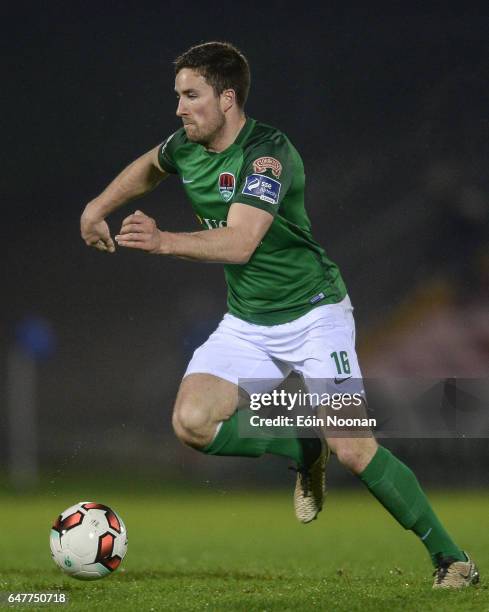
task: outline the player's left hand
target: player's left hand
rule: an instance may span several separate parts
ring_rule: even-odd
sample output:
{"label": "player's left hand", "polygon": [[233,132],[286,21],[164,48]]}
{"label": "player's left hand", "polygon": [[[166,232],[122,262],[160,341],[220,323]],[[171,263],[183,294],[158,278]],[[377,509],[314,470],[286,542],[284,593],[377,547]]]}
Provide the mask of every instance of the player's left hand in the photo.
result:
{"label": "player's left hand", "polygon": [[119,235],[114,236],[118,246],[138,249],[153,253],[158,253],[160,248],[162,232],[157,228],[155,220],[138,210],[123,220]]}

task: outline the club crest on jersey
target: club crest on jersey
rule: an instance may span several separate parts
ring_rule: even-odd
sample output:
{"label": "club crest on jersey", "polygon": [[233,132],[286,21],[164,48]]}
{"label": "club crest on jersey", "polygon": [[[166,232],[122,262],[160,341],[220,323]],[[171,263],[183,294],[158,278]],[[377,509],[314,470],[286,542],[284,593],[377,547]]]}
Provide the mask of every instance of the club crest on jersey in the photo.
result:
{"label": "club crest on jersey", "polygon": [[276,178],[280,177],[282,170],[282,164],[276,159],[272,157],[260,157],[253,162],[253,168],[254,172],[262,174],[268,169],[271,169],[272,173]]}
{"label": "club crest on jersey", "polygon": [[235,191],[235,186],[236,182],[235,177],[232,173],[224,172],[219,175],[218,185],[220,194],[222,198],[225,202],[229,202],[233,196]]}

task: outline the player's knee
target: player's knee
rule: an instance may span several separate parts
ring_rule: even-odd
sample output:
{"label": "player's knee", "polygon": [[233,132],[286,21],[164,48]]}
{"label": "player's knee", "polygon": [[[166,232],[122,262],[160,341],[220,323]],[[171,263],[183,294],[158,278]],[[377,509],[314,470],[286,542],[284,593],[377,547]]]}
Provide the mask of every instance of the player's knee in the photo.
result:
{"label": "player's knee", "polygon": [[172,424],[174,432],[177,437],[182,443],[187,444],[190,442],[187,432],[181,423],[178,413],[175,410],[172,417]]}
{"label": "player's knee", "polygon": [[377,445],[374,439],[370,438],[360,439],[344,439],[336,444],[335,452],[339,461],[343,465],[353,473],[358,475],[367,467],[375,453]]}
{"label": "player's knee", "polygon": [[197,406],[192,402],[183,401],[178,403],[175,407],[172,420],[173,427],[176,435],[183,443],[196,448],[200,448],[205,446],[210,442],[208,430],[208,419],[205,409],[201,406]]}

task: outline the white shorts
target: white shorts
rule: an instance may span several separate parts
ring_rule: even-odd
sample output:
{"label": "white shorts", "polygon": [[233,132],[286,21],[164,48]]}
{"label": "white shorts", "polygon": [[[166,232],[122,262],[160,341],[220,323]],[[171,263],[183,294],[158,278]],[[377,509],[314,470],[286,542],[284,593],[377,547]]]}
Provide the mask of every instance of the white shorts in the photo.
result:
{"label": "white shorts", "polygon": [[310,392],[344,393],[363,392],[362,376],[355,349],[355,326],[350,299],[347,295],[340,303],[320,306],[301,317],[288,323],[270,326],[252,324],[227,313],[217,328],[203,345],[196,349],[184,375],[196,373],[208,373],[238,385],[249,392],[264,393],[275,388],[293,371],[297,372],[303,379]]}

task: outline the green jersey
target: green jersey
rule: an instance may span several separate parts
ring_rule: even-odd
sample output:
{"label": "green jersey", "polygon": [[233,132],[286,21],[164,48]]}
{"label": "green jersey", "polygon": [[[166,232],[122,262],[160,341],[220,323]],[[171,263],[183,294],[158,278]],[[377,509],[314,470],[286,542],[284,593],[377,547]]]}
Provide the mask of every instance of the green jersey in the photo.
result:
{"label": "green jersey", "polygon": [[233,144],[220,153],[207,151],[202,145],[189,141],[183,127],[171,135],[160,147],[158,157],[161,168],[170,173],[178,174],[202,228],[210,230],[225,226],[229,208],[234,203],[243,203],[269,212],[275,218],[262,241],[246,264],[225,264],[229,312],[243,320],[260,325],[282,324],[298,318],[317,306],[341,301],[346,296],[346,289],[337,266],[326,255],[323,249],[313,238],[309,219],[304,206],[305,175],[302,159],[287,137],[278,130],[248,118]]}

